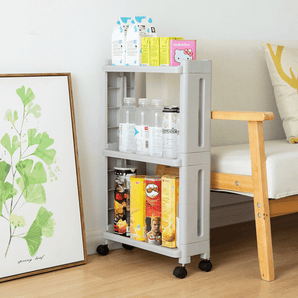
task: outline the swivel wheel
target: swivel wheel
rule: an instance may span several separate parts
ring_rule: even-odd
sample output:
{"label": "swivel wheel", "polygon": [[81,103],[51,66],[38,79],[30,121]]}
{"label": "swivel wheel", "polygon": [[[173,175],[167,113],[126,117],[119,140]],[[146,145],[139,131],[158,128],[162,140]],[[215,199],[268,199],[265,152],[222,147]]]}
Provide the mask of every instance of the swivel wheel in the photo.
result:
{"label": "swivel wheel", "polygon": [[104,256],[108,254],[109,252],[109,250],[108,245],[100,245],[96,248],[98,249],[96,250],[98,254]]}
{"label": "swivel wheel", "polygon": [[182,279],[186,277],[187,273],[187,269],[186,271],[185,267],[176,267],[173,272],[174,273],[172,274],[178,278]]}
{"label": "swivel wheel", "polygon": [[212,265],[210,261],[211,260],[203,260],[199,263],[199,267],[198,265],[199,269],[201,269],[203,271],[207,272],[211,271],[212,267]]}
{"label": "swivel wheel", "polygon": [[135,248],[134,247],[126,244],[122,244],[122,247],[127,250],[131,250]]}

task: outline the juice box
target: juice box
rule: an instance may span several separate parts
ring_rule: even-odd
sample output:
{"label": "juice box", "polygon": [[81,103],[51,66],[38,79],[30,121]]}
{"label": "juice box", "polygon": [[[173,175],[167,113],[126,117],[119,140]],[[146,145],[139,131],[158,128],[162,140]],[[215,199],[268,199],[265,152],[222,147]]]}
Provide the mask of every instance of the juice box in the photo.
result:
{"label": "juice box", "polygon": [[196,60],[196,40],[170,40],[170,65],[173,66],[179,66],[182,60]]}
{"label": "juice box", "polygon": [[150,244],[161,245],[162,240],[161,237],[161,176],[148,176],[145,178],[146,190],[146,216],[145,220],[146,226],[146,237],[145,242]]}
{"label": "juice box", "polygon": [[173,248],[177,247],[176,223],[177,215],[177,210],[179,198],[179,177],[170,175],[163,175],[162,178],[162,245],[169,248]]}
{"label": "juice box", "polygon": [[131,18],[132,17],[119,17],[114,27],[112,34],[112,65],[125,65],[126,61],[126,37]]}
{"label": "juice box", "polygon": [[142,37],[157,37],[156,30],[151,17],[141,16],[134,16],[131,21],[131,23],[128,29],[126,39],[126,65],[133,66],[140,66],[142,62],[141,59],[142,52],[141,49],[141,41]]}
{"label": "juice box", "polygon": [[140,241],[145,241],[145,220],[146,204],[145,181],[145,175],[136,175],[130,177],[131,188],[130,191],[130,238]]}
{"label": "juice box", "polygon": [[170,66],[170,41],[173,40],[183,40],[183,38],[181,37],[160,37],[160,66]]}
{"label": "juice box", "polygon": [[150,37],[142,37],[141,42],[141,51],[142,53],[141,58],[142,66],[150,66],[149,54],[150,42]]}
{"label": "juice box", "polygon": [[149,52],[150,66],[160,66],[160,38],[158,37],[151,37],[150,40]]}

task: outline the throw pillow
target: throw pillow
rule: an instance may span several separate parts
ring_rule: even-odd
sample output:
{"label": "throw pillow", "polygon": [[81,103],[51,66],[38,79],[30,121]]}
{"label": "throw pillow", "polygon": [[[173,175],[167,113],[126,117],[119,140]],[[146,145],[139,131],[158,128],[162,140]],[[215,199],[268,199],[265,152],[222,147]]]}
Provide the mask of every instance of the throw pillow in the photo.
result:
{"label": "throw pillow", "polygon": [[283,127],[286,135],[287,141],[291,143],[298,143],[298,49],[278,45],[274,45],[262,43],[262,48],[263,46],[266,61],[274,91],[278,110],[283,123]]}

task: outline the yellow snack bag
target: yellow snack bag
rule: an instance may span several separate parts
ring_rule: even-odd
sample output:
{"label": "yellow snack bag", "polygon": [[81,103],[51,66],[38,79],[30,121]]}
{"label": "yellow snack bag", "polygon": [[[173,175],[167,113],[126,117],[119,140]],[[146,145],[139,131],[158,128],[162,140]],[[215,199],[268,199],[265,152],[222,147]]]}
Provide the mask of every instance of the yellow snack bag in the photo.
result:
{"label": "yellow snack bag", "polygon": [[149,54],[150,62],[150,66],[160,66],[160,38],[158,37],[151,37],[150,39]]}
{"label": "yellow snack bag", "polygon": [[142,37],[141,44],[141,53],[142,51],[141,60],[141,65],[144,66],[150,66],[149,54],[150,42],[150,38],[152,37]]}
{"label": "yellow snack bag", "polygon": [[162,178],[162,246],[173,248],[177,247],[176,226],[177,210],[179,198],[179,176],[163,175]]}

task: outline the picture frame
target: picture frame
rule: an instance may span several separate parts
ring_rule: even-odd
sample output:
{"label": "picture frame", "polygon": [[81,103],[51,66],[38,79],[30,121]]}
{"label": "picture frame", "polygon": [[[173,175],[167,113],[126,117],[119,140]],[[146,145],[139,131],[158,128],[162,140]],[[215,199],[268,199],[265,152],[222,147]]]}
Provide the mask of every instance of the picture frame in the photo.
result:
{"label": "picture frame", "polygon": [[0,282],[83,264],[87,263],[87,255],[78,154],[71,77],[71,73],[46,73],[42,74],[0,74],[0,265]]}

